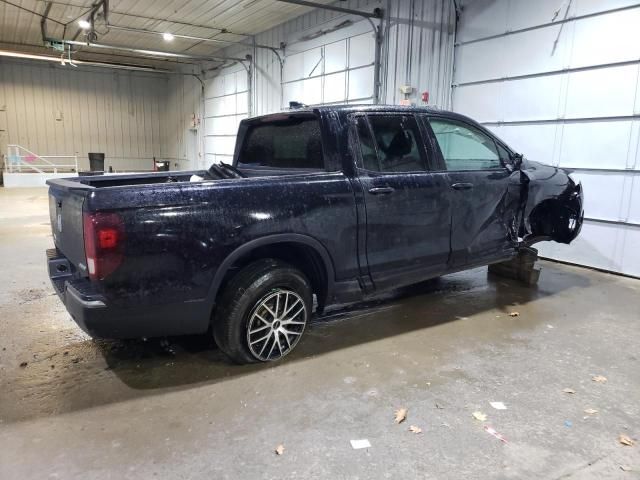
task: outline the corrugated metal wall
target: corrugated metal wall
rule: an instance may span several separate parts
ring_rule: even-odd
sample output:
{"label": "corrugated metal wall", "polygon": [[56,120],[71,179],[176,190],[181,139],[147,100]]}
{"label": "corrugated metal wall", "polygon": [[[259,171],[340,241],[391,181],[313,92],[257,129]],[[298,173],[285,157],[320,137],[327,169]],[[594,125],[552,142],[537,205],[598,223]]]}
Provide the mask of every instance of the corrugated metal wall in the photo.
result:
{"label": "corrugated metal wall", "polygon": [[193,77],[174,76],[105,69],[75,69],[34,62],[0,59],[0,130],[6,130],[0,137],[0,147],[5,154],[7,143],[19,144],[40,155],[78,155],[82,168],[88,168],[87,152],[93,151],[106,153],[106,166],[112,166],[116,169],[135,169],[148,170],[152,168],[152,158],[172,160],[172,168],[188,168],[190,158],[197,157],[198,147],[197,133],[188,130],[188,122],[192,112],[199,114],[200,83]]}
{"label": "corrugated metal wall", "polygon": [[[234,47],[224,50],[228,56],[242,57],[247,54],[255,55],[251,116],[279,111],[291,98],[310,103],[348,102],[352,98],[358,103],[367,103],[373,81],[373,67],[369,66],[374,37],[368,22],[360,17],[317,9],[256,36],[256,43],[278,48],[282,42],[286,43],[284,77],[281,76],[280,65],[274,53],[268,50]],[[381,78],[381,103],[397,103],[405,96],[398,91],[401,85],[408,84],[416,88],[410,99],[418,104],[420,93],[426,90],[430,92],[430,104],[446,108],[450,107],[450,85],[452,76],[455,15],[453,0],[350,0],[346,2],[338,2],[340,6],[371,12],[376,7],[382,7],[386,12]],[[212,102],[205,113],[207,119],[205,145],[206,159],[216,161],[233,152],[234,135],[227,131],[216,131]],[[207,82],[207,99],[213,99],[244,90],[229,85],[230,79],[244,71],[241,66],[237,65],[217,71],[216,75],[227,79],[217,84],[212,79]],[[351,20],[353,24],[310,40],[302,39],[308,35],[332,28],[346,20]],[[328,84],[337,86],[329,88]]]}
{"label": "corrugated metal wall", "polygon": [[451,82],[453,74],[453,63],[455,23],[455,6],[453,0],[396,0],[388,2],[387,6],[389,25],[386,50],[388,54],[384,56],[386,63],[383,96],[384,103],[397,104],[402,97],[398,88],[404,84],[416,87],[415,93],[410,96],[413,101],[420,105],[420,93],[426,90],[430,93],[429,104],[438,106],[444,109],[451,109]]}
{"label": "corrugated metal wall", "polygon": [[[160,121],[164,137],[161,142],[163,159],[171,160],[171,169],[189,169],[198,168],[202,162],[204,124],[203,119],[202,84],[197,78],[187,75],[171,75],[168,80],[167,89],[163,98],[157,99],[162,107]],[[195,127],[191,123],[194,116],[196,121]]]}
{"label": "corrugated metal wall", "polygon": [[528,158],[553,165],[575,169],[575,176],[582,181],[585,189],[585,223],[580,236],[570,247],[547,241],[539,245],[541,254],[554,258],[633,275],[640,276],[640,62],[640,5],[630,0],[599,2],[588,0],[544,0],[533,2],[522,0],[476,0],[465,5],[459,25],[453,100],[454,109],[480,120]]}

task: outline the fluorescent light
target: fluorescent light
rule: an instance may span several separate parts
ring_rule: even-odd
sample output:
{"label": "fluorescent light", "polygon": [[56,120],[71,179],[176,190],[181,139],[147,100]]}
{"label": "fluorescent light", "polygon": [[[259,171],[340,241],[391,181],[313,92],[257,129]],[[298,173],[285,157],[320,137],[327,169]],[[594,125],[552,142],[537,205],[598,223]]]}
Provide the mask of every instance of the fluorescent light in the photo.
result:
{"label": "fluorescent light", "polygon": [[86,30],[91,28],[91,23],[88,21],[84,19],[80,19],[78,22],[78,24],[82,29]]}
{"label": "fluorescent light", "polygon": [[55,62],[64,65],[68,64],[77,67],[77,64],[82,64],[90,66],[114,68],[115,69],[121,69],[147,71],[160,72],[168,72],[168,70],[161,70],[148,66],[124,65],[108,63],[109,62],[98,62],[75,60],[70,61],[62,56],[58,57],[17,52],[4,50],[0,50],[0,57],[7,57],[34,60],[41,60]]}
{"label": "fluorescent light", "polygon": [[162,34],[163,38],[163,39],[168,42],[173,41],[175,37],[174,36],[174,35],[168,32]]}
{"label": "fluorescent light", "polygon": [[56,57],[41,55],[23,53],[3,50],[0,50],[0,56],[4,57],[21,58],[23,59],[42,60],[57,62],[60,62],[60,57]]}

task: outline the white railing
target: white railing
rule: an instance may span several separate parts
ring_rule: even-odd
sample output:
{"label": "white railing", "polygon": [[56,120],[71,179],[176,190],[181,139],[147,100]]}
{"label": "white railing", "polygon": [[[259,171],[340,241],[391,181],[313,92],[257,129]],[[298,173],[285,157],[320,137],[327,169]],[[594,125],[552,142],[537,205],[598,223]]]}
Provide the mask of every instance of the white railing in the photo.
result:
{"label": "white railing", "polygon": [[19,145],[13,144],[9,144],[5,161],[5,171],[9,173],[30,173],[32,172],[41,173],[78,172],[78,160],[76,155],[39,155]]}

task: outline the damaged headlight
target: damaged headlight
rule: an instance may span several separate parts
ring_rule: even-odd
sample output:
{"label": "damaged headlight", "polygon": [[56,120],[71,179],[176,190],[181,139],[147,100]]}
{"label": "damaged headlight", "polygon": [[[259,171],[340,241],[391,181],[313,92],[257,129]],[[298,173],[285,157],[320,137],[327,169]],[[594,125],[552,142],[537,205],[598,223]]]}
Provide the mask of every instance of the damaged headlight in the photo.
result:
{"label": "damaged headlight", "polygon": [[580,183],[580,181],[577,177],[575,173],[576,172],[572,172],[568,174],[569,179],[576,185]]}

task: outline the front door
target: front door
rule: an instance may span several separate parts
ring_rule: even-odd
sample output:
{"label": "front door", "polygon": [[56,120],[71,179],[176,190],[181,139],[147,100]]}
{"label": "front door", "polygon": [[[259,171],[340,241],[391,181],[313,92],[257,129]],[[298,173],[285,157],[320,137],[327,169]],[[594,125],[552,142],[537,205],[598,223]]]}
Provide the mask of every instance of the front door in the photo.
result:
{"label": "front door", "polygon": [[366,217],[366,254],[370,274],[376,288],[381,290],[409,284],[443,273],[448,261],[451,208],[449,197],[444,193],[448,187],[446,175],[431,173],[428,168],[431,149],[423,141],[423,131],[412,114],[372,113],[367,115],[359,114],[353,117],[354,129],[356,133],[358,178],[364,194]]}
{"label": "front door", "polygon": [[517,245],[517,217],[520,195],[520,174],[509,167],[509,152],[485,132],[470,123],[444,117],[432,116],[428,120],[433,138],[440,152],[441,164],[448,174],[449,194],[452,207],[451,250],[450,265],[452,269],[464,266],[480,264],[507,257],[513,253]]}

